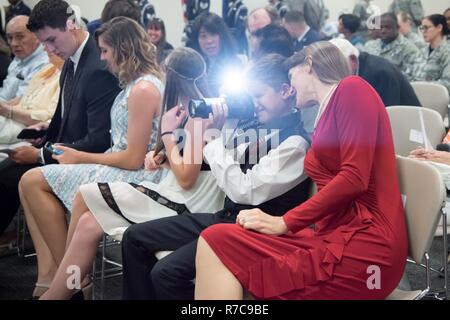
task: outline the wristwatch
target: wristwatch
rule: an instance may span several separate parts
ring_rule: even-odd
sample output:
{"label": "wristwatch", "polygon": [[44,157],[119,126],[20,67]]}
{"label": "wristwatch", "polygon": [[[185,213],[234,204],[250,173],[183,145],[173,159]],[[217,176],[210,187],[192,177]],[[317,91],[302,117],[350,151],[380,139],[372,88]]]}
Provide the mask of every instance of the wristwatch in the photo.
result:
{"label": "wristwatch", "polygon": [[41,149],[43,148],[39,149],[37,160],[38,163],[40,164],[45,165],[45,162],[43,156],[43,149]]}

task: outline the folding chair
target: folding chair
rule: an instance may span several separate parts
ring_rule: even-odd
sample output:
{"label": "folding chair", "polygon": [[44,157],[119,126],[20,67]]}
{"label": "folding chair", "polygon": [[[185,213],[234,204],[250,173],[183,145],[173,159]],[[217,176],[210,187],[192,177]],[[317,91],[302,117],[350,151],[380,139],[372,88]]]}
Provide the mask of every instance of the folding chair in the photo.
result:
{"label": "folding chair", "polygon": [[424,108],[428,108],[437,111],[441,116],[444,120],[449,114],[449,107],[450,100],[448,91],[446,87],[438,83],[434,82],[412,82],[411,84],[421,104]]}
{"label": "folding chair", "polygon": [[[429,252],[439,220],[442,216],[444,229],[443,238],[443,259],[444,285],[443,289],[433,292],[435,295],[442,293],[447,297],[447,286],[448,282],[447,271],[447,225],[445,208],[446,194],[444,185],[438,170],[429,164],[416,160],[397,156],[397,164],[398,176],[400,188],[404,202],[405,214],[408,234],[409,252],[409,257],[408,261],[425,268],[426,272],[426,288],[421,290],[405,291],[397,289],[387,297],[388,300],[416,300],[421,299],[431,293],[430,271],[440,272],[430,267],[430,261]],[[425,265],[421,262],[425,258]]]}
{"label": "folding chair", "polygon": [[429,149],[434,149],[437,145],[441,143],[446,133],[443,121],[439,113],[436,111],[429,109],[407,106],[395,106],[391,107],[388,107],[387,110],[390,120],[394,142],[394,145],[396,154],[403,156],[408,156],[410,152],[419,147],[423,147]]}

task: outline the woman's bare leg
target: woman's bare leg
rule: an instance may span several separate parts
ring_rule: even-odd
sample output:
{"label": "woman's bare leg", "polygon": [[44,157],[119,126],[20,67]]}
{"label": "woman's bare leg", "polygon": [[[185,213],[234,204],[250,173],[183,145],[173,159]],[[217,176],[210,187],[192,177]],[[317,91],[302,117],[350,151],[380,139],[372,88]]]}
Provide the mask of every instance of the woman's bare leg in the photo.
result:
{"label": "woman's bare leg", "polygon": [[89,211],[89,209],[85,203],[81,193],[78,191],[76,195],[73,203],[71,217],[70,221],[67,235],[66,250],[66,252],[72,239],[79,220],[83,215],[85,213]]}
{"label": "woman's bare leg", "polygon": [[196,261],[195,300],[243,300],[243,289],[240,283],[232,273],[228,270],[208,244],[201,236],[198,241]]}
{"label": "woman's bare leg", "polygon": [[[98,244],[104,234],[103,230],[94,217],[90,212],[86,212],[80,218],[66,253],[60,265],[50,288],[41,298],[44,300],[69,299],[76,290],[80,288],[82,284],[82,280],[86,278],[92,267],[92,264],[96,254]],[[76,283],[80,286],[77,288],[73,288]]]}
{"label": "woman's bare leg", "polygon": [[[37,257],[38,275],[36,283],[38,284],[33,292],[33,296],[39,296],[46,290],[45,286],[49,286],[57,270],[57,266],[50,251],[41,234],[32,215],[29,214],[30,210],[27,202],[22,196],[22,192],[19,185],[19,193],[22,199],[21,202],[24,209],[27,226],[32,238]],[[44,287],[39,287],[40,284]]]}
{"label": "woman's bare leg", "polygon": [[[26,202],[26,216],[34,219],[27,218],[33,225],[30,230],[33,240],[35,239],[39,242],[42,238],[53,256],[54,261],[58,266],[64,256],[67,233],[67,225],[65,215],[65,210],[63,206],[59,201],[46,181],[40,169],[36,168],[27,172],[22,178],[19,185],[21,192],[21,201]],[[36,231],[40,232],[37,235]]]}

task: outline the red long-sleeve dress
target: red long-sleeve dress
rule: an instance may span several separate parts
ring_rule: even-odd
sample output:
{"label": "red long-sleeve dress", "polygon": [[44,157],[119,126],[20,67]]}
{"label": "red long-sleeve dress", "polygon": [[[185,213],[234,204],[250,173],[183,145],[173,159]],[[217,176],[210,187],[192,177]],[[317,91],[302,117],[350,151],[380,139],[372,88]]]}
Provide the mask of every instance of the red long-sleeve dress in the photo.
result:
{"label": "red long-sleeve dress", "polygon": [[246,290],[259,299],[383,299],[395,289],[403,275],[407,254],[407,239],[404,215],[398,184],[393,142],[389,120],[382,101],[372,87],[359,77],[349,77],[341,81],[317,125],[312,144],[305,160],[305,168],[308,174],[318,186],[318,193],[301,205],[286,213],[283,218],[290,231],[286,236],[271,236],[245,230],[237,224],[221,224],[210,227],[201,234],[227,268],[234,274]]}

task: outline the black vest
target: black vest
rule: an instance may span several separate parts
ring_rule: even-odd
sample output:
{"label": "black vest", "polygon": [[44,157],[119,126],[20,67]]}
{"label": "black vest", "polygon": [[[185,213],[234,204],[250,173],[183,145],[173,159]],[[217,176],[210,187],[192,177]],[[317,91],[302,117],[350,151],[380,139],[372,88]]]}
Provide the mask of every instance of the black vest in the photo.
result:
{"label": "black vest", "polygon": [[[276,216],[282,216],[288,211],[299,205],[308,199],[310,186],[310,179],[307,179],[284,194],[257,206],[237,204],[226,196],[225,201],[224,209],[217,213],[222,219],[234,221],[238,213],[242,210],[258,208],[267,213]],[[300,113],[297,112],[276,120],[264,126],[259,127],[258,129],[266,129],[270,132],[277,132],[279,145],[291,136],[297,135],[302,137],[309,142],[309,137],[303,126],[301,119]],[[241,167],[242,172],[246,173],[247,171],[252,169],[254,165],[272,149],[272,141],[275,141],[274,136],[265,142],[266,145],[262,146],[258,141],[250,143],[244,154],[245,160]],[[250,153],[255,153],[256,149],[256,161],[248,161],[255,156]]]}

